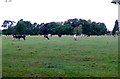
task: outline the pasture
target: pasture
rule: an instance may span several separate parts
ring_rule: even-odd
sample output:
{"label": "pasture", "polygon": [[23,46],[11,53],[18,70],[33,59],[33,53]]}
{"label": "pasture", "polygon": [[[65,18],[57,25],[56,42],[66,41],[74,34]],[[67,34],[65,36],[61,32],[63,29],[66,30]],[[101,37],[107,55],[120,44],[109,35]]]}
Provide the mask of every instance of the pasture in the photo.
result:
{"label": "pasture", "polygon": [[72,36],[56,37],[57,36],[50,37],[50,40],[48,40],[42,37],[38,36],[28,36],[27,35],[26,40],[21,39],[20,41],[18,40],[12,41],[12,37],[10,36],[3,36],[2,39],[2,73],[3,77],[114,77],[118,76],[118,37],[107,36],[89,37],[82,37],[77,39],[75,42]]}

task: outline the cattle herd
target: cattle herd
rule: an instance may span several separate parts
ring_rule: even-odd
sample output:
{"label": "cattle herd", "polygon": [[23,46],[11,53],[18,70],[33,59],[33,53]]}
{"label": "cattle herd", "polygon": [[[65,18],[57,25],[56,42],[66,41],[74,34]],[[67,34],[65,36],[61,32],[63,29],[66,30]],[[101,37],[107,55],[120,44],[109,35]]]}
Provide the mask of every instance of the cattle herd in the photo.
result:
{"label": "cattle herd", "polygon": [[[20,40],[22,38],[24,41],[26,39],[26,35],[24,34],[13,34],[12,37],[13,35],[13,40],[17,39]],[[49,36],[53,37],[51,36],[53,35],[44,35],[44,39],[45,38],[49,40]],[[77,35],[75,34],[73,35],[75,42],[77,39]],[[62,37],[62,35],[58,35],[58,37]]]}
{"label": "cattle herd", "polygon": [[[13,37],[13,40],[18,39],[19,41],[20,39],[26,40],[26,36],[29,36],[24,34],[14,34],[12,36]],[[85,34],[77,35],[77,34],[72,35],[74,40],[76,41],[78,37],[90,37],[90,35],[85,35]],[[42,35],[43,37],[46,38],[47,40],[50,40],[50,38],[49,37],[52,37],[53,35],[49,34]],[[120,36],[120,35],[104,35],[104,36],[113,36],[116,37],[116,36]],[[58,37],[62,37],[62,35],[57,35]],[[7,36],[7,35],[2,35],[2,36]],[[9,35],[8,35],[9,36]],[[40,36],[41,36],[41,35]],[[56,36],[56,35],[55,35]],[[66,36],[66,35],[65,36]],[[96,37],[96,36],[95,37]]]}
{"label": "cattle herd", "polygon": [[[22,38],[24,41],[26,39],[26,35],[24,34],[13,34],[12,37],[13,35],[13,40],[17,39],[20,40]],[[48,40],[50,40],[50,38],[48,38],[53,36],[50,34],[46,34],[42,36]],[[75,41],[76,41],[79,36],[76,34],[74,34],[73,37]],[[81,34],[80,37],[90,37],[90,35],[87,35]],[[62,35],[58,35],[58,37],[62,37]],[[114,35],[114,37],[115,37],[115,36]]]}

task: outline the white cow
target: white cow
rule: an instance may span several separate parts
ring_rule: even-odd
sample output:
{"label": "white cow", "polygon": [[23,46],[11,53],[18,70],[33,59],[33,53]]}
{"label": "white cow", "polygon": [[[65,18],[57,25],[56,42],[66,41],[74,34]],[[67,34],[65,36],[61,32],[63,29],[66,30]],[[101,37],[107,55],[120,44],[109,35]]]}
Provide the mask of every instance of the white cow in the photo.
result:
{"label": "white cow", "polygon": [[74,36],[73,35],[75,42],[77,39],[77,35],[75,33]]}

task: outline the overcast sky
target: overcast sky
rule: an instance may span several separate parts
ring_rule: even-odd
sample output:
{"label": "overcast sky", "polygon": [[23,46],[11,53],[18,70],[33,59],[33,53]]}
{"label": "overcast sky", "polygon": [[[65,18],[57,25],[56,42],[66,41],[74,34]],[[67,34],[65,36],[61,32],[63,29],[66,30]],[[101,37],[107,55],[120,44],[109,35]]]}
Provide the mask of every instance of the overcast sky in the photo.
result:
{"label": "overcast sky", "polygon": [[12,20],[17,22],[18,20],[22,19],[26,21],[31,21],[32,23],[36,22],[40,24],[40,23],[45,22],[50,22],[54,21],[57,22],[66,21],[66,20],[75,18],[88,20],[89,18],[92,21],[100,22],[104,22],[109,30],[111,30],[113,29],[115,20],[118,19],[118,6],[114,4],[111,3],[112,0],[12,0],[12,2],[7,2],[6,4],[5,0],[0,0],[0,25],[2,25],[3,21],[6,20]]}

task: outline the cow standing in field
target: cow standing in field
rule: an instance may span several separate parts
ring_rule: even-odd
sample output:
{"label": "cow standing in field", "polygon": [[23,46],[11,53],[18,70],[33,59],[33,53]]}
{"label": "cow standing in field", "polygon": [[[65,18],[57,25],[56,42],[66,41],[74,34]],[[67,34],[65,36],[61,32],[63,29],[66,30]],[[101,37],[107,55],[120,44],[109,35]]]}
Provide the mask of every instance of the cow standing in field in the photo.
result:
{"label": "cow standing in field", "polygon": [[75,33],[74,36],[73,35],[75,42],[77,39],[77,35]]}
{"label": "cow standing in field", "polygon": [[49,41],[49,39],[48,35],[44,35],[44,38],[47,38]]}
{"label": "cow standing in field", "polygon": [[60,34],[58,34],[58,37],[62,37],[62,35]]}
{"label": "cow standing in field", "polygon": [[13,36],[14,40],[17,39],[21,40],[19,39],[23,38],[25,41],[25,37],[27,36],[19,34],[14,34]]}

